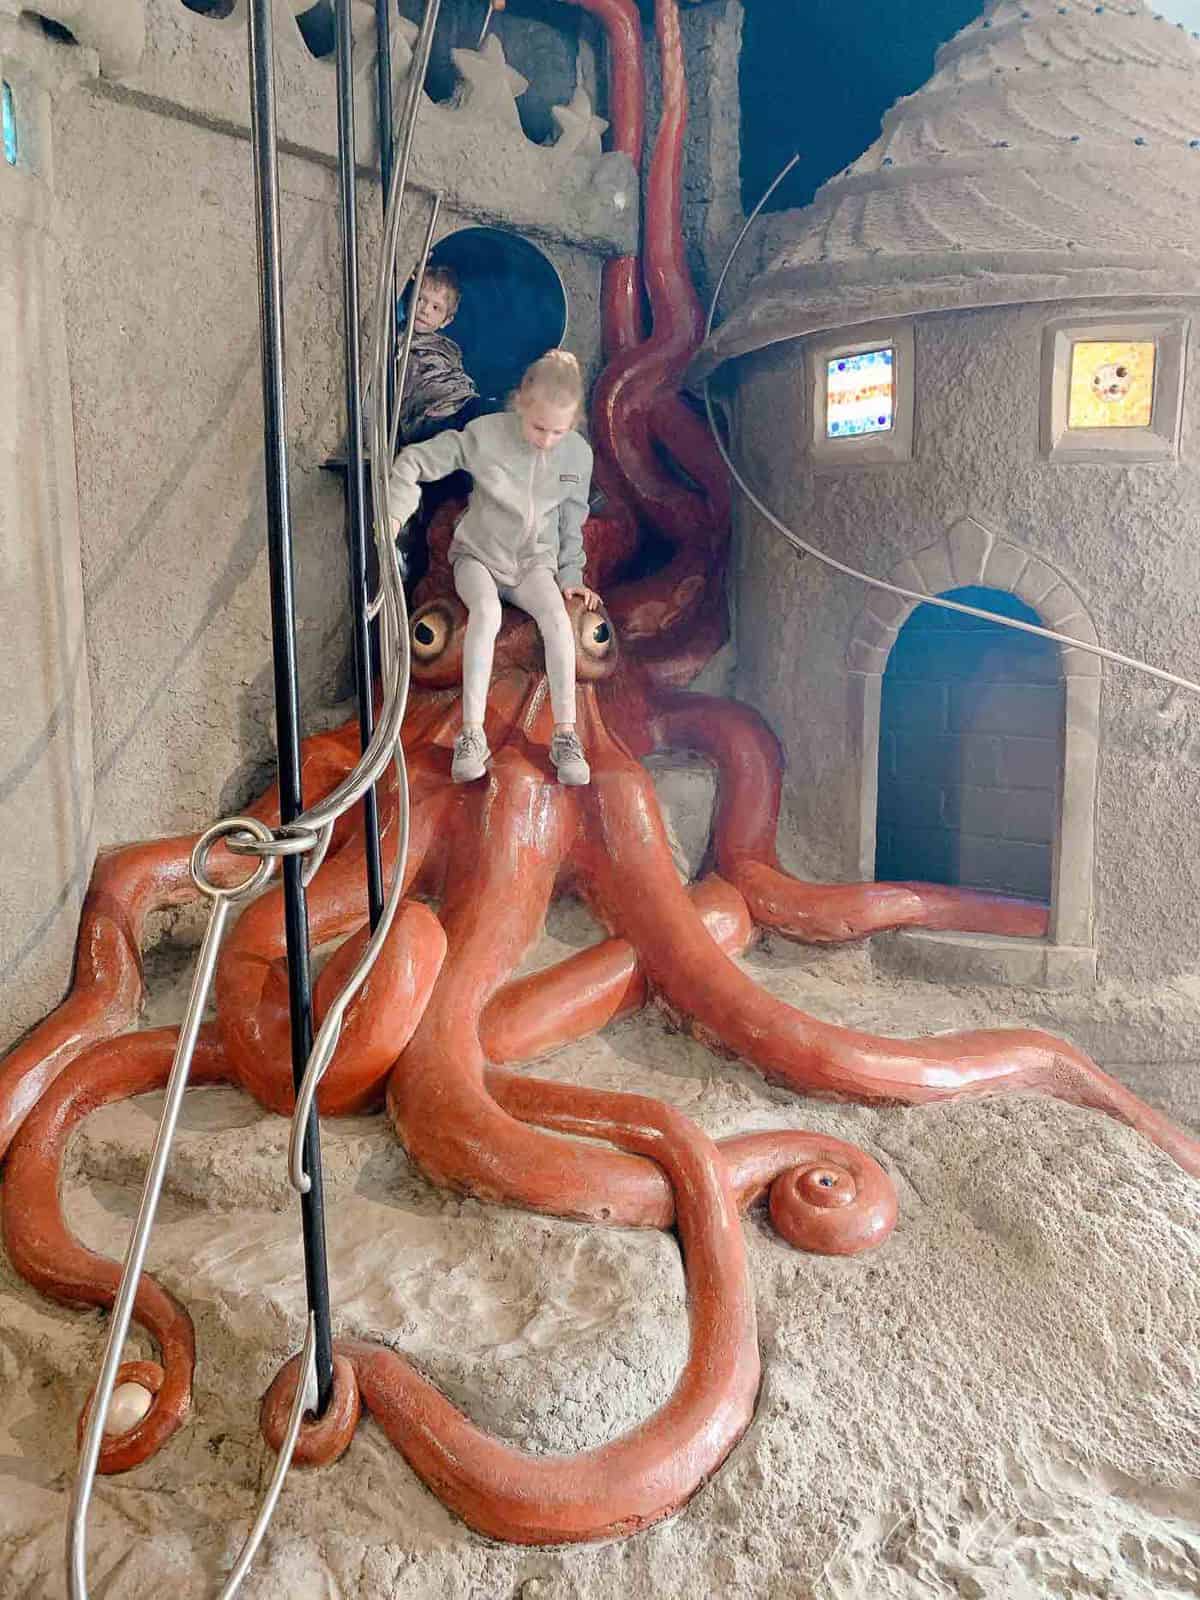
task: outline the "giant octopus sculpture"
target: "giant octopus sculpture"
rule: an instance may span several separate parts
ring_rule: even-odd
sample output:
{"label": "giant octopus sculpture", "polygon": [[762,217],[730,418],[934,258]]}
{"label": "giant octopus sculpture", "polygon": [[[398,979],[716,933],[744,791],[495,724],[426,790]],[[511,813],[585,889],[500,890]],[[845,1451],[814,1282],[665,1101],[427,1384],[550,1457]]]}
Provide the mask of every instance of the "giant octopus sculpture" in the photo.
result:
{"label": "giant octopus sculpture", "polygon": [[[917,1103],[1018,1090],[1049,1093],[1125,1120],[1198,1175],[1200,1146],[1061,1040],[1033,1031],[976,1031],[908,1041],[870,1036],[817,1021],[764,992],[731,959],[763,927],[802,941],[833,943],[908,924],[1038,935],[1045,908],[953,889],[911,884],[812,885],[786,875],[774,854],[782,766],[777,742],[753,710],[681,688],[722,641],[728,495],[702,426],[677,391],[703,325],[684,263],[678,195],[685,96],[676,0],[656,0],[665,105],[648,181],[644,257],[610,263],[604,287],[608,367],[594,397],[593,435],[607,511],[588,524],[589,578],[609,599],[607,613],[575,612],[581,726],[594,774],[590,789],[562,789],[548,764],[549,710],[537,635],[530,620],[506,614],[488,706],[487,735],[495,756],[486,781],[456,788],[449,779],[465,618],[444,564],[449,520],[434,525],[432,568],[410,627],[415,683],[404,728],[413,803],[406,900],[374,972],[354,1003],[318,1101],[326,1116],[386,1106],[409,1156],[434,1184],[590,1223],[677,1229],[689,1287],[690,1352],[678,1385],[661,1410],[632,1433],[570,1459],[528,1455],[478,1430],[400,1355],[362,1341],[337,1345],[333,1402],[302,1430],[299,1460],[327,1461],[347,1446],[364,1404],[435,1494],[483,1534],[531,1544],[583,1540],[639,1529],[680,1506],[720,1465],[750,1422],[761,1372],[738,1212],[767,1194],[774,1227],[798,1248],[844,1254],[880,1244],[895,1223],[895,1195],[887,1175],[864,1153],[826,1136],[787,1130],[712,1142],[684,1115],[655,1100],[533,1078],[511,1068],[656,1000],[699,1039],[798,1091],[879,1103]],[[143,996],[139,946],[148,913],[193,898],[188,837],[116,848],[99,859],[83,914],[74,982],[67,1000],[0,1064],[0,1153],[9,1152],[2,1197],[5,1246],[18,1272],[67,1304],[111,1305],[118,1269],[71,1236],[57,1196],[65,1145],[81,1118],[100,1105],[163,1086],[177,1030],[131,1031]],[[194,1081],[237,1084],[279,1114],[293,1108],[281,889],[251,902],[229,937],[219,966],[217,1020],[201,1030]],[[120,1375],[153,1397],[140,1422],[110,1421],[99,1466],[113,1473],[145,1461],[180,1426],[190,1403],[195,1341],[186,1309],[146,1277],[134,1314],[158,1345],[159,1361],[127,1363]],[[682,885],[643,757],[666,747],[700,752],[720,777],[707,878]],[[346,938],[315,986],[318,1018],[367,940],[362,837],[357,816],[344,818],[308,898],[314,944]],[[615,142],[637,160],[642,134],[641,33],[634,0],[581,0],[610,31]],[[557,890],[580,894],[610,934],[603,942],[533,976],[513,977]],[[357,731],[350,727],[306,741],[303,777],[309,800],[335,786],[358,758]],[[263,1402],[264,1433],[277,1446],[298,1377],[295,1360],[282,1370]],[[396,860],[396,795],[383,793],[385,866]],[[658,569],[636,578],[640,529],[656,542]],[[643,278],[653,320],[648,337],[639,324]],[[247,869],[226,854],[218,868],[231,882]],[[252,810],[272,822],[278,811],[270,794]]]}

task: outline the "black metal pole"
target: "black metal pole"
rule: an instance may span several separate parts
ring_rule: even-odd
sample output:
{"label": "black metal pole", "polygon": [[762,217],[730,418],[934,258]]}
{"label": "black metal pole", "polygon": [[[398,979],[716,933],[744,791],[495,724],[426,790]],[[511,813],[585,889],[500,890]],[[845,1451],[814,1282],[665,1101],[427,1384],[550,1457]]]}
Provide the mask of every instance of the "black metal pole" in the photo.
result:
{"label": "black metal pole", "polygon": [[[249,0],[248,23],[263,382],[267,523],[281,820],[285,825],[295,820],[303,809],[295,628],[294,580],[287,462],[284,339],[273,62],[272,0]],[[332,1393],[333,1367],[318,1119],[314,1110],[305,1135],[305,1166],[312,1183],[301,1203],[308,1308],[315,1318],[318,1413],[323,1415]],[[299,1090],[312,1044],[311,982],[306,899],[302,878],[302,857],[290,856],[283,861],[285,923],[294,1082]]]}
{"label": "black metal pole", "polygon": [[375,0],[377,62],[377,108],[383,207],[385,212],[393,165],[393,151],[391,63],[389,0]]}
{"label": "black metal pole", "polygon": [[[347,489],[350,582],[355,680],[361,741],[364,751],[373,733],[372,660],[370,636],[359,322],[354,96],[350,0],[335,0],[338,149],[338,175],[343,277],[343,313],[348,434]],[[373,785],[363,797],[368,906],[372,930],[382,915],[384,897],[377,794]]]}
{"label": "black metal pole", "polygon": [[[393,121],[389,0],[376,0],[375,8],[376,30],[377,111],[382,203],[385,217],[393,167]],[[393,283],[392,314],[388,324],[387,417],[389,425],[395,402],[395,360],[397,339],[394,308],[395,296]]]}

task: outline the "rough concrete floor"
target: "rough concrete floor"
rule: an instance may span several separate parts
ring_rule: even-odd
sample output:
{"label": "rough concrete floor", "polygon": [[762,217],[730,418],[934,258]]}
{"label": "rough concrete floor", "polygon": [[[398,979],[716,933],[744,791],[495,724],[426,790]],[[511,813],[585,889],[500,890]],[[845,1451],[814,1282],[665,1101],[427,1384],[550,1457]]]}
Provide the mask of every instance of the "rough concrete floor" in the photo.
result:
{"label": "rough concrete floor", "polygon": [[[650,1011],[539,1065],[543,1075],[652,1093],[683,1108],[714,1135],[775,1126],[820,1127],[864,1146],[892,1172],[902,1201],[898,1230],[878,1253],[847,1261],[801,1256],[778,1243],[760,1215],[745,1223],[766,1377],[756,1421],[723,1470],[677,1517],[628,1541],[548,1552],[500,1546],[471,1534],[438,1504],[368,1420],[336,1467],[290,1477],[270,1538],[243,1593],[255,1600],[693,1600],[842,1600],[1083,1597],[1155,1600],[1200,1595],[1200,1186],[1132,1133],[1094,1114],[1027,1096],[928,1109],[875,1111],[798,1101],[670,1031]],[[483,1426],[534,1451],[576,1452],[627,1429],[662,1404],[685,1356],[684,1282],[672,1237],[554,1221],[440,1194],[411,1168],[382,1116],[326,1124],[324,1138],[337,1333],[379,1336],[408,1355]],[[98,1485],[91,1523],[91,1600],[186,1600],[214,1594],[241,1541],[271,1465],[256,1428],[260,1393],[302,1334],[297,1212],[285,1179],[285,1127],[235,1090],[192,1090],[150,1254],[150,1267],[192,1311],[199,1358],[194,1417],[151,1464]],[[0,1263],[0,1597],[51,1600],[63,1594],[62,1542],[77,1415],[100,1357],[103,1319],[41,1300]],[[875,976],[864,950],[814,955],[777,942],[753,950],[744,966],[771,991],[823,1016],[893,1034],[1012,1019],[1019,997]],[[94,1249],[122,1253],[160,1102],[152,1095],[95,1113],[75,1137],[64,1185],[72,1224]],[[1195,1064],[1162,1067],[1151,1050],[1118,1068],[1146,1094],[1200,1129]],[[1077,999],[1129,1024],[1110,1038],[1152,1041],[1170,1012],[1181,1029],[1188,996]],[[534,965],[594,936],[578,907],[559,909]],[[182,977],[163,961],[150,1021],[180,1014]],[[1075,999],[1024,997],[1027,1005],[1070,1009]]]}

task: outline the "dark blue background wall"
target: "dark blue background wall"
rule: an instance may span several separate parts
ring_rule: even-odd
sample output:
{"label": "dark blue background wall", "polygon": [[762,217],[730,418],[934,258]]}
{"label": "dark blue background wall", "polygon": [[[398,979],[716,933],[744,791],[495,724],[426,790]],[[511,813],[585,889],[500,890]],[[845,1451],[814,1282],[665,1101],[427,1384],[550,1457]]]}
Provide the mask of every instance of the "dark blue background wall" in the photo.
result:
{"label": "dark blue background wall", "polygon": [[877,137],[883,114],[896,99],[919,88],[931,75],[936,48],[982,12],[984,0],[746,0],[741,78],[743,204],[748,211],[794,151],[801,150],[805,159],[772,199],[771,210],[808,204],[817,188],[862,153]]}

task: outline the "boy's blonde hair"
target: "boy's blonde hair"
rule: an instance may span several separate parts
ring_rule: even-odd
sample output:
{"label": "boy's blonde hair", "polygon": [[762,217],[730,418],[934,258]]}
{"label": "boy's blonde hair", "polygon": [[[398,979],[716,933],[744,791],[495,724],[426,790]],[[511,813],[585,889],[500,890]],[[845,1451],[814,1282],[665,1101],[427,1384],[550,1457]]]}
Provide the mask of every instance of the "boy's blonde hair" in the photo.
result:
{"label": "boy's blonde hair", "polygon": [[461,299],[461,287],[459,278],[453,267],[446,265],[434,265],[427,268],[422,280],[422,286],[429,288],[440,288],[445,291],[450,301],[449,309],[451,316],[456,311]]}
{"label": "boy's blonde hair", "polygon": [[526,369],[516,394],[517,403],[536,394],[555,405],[573,405],[577,411],[582,407],[584,395],[583,379],[579,363],[574,354],[557,347],[547,352]]}

